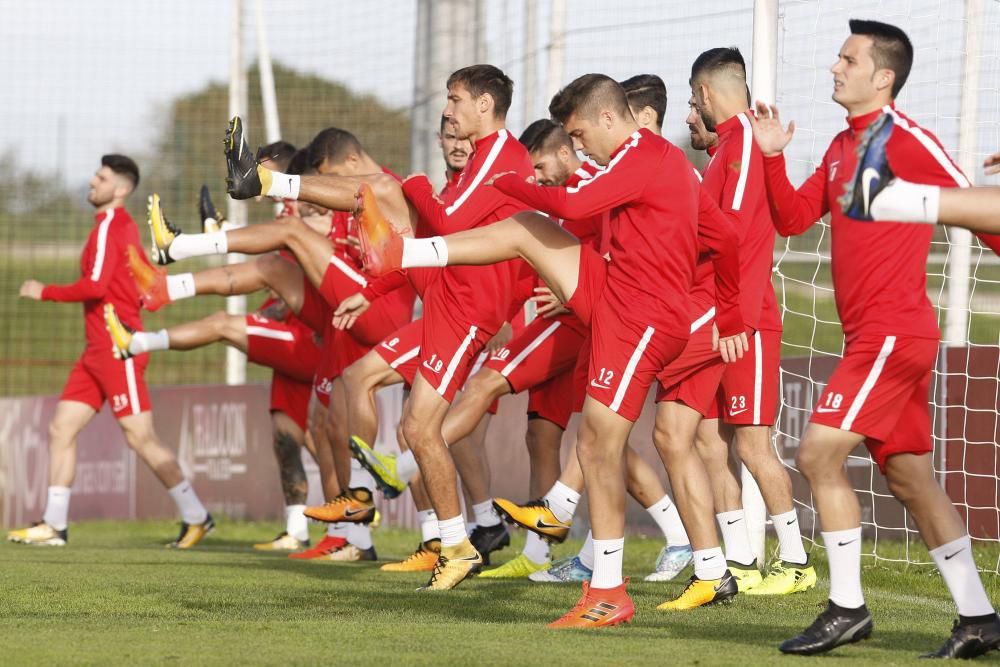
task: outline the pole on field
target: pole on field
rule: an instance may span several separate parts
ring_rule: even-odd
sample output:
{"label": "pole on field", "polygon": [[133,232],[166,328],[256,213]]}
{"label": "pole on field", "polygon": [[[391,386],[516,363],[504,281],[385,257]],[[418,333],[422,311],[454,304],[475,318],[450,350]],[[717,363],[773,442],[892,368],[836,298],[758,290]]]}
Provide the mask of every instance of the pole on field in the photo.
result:
{"label": "pole on field", "polygon": [[544,106],[547,111],[551,100],[564,84],[565,68],[565,38],[567,9],[565,0],[552,0],[551,7],[549,43],[547,51],[547,65]]}
{"label": "pole on field", "polygon": [[[228,108],[230,117],[237,115],[245,115],[247,107],[247,91],[246,72],[243,66],[242,47],[242,0],[233,0],[230,51],[230,74]],[[235,348],[227,347],[226,358],[226,384],[231,385],[245,384],[246,376],[246,356]],[[245,226],[247,220],[246,203],[229,198],[227,204],[227,219],[232,225]],[[246,311],[246,296],[235,296],[226,298],[226,313],[233,315],[244,315]],[[226,263],[231,264],[242,262],[244,258],[242,254],[233,253],[226,255]]]}
{"label": "pole on field", "polygon": [[[971,182],[975,182],[975,175],[978,170],[976,162],[978,101],[983,9],[983,0],[965,0],[965,50],[963,64],[959,122],[959,165]],[[971,252],[971,232],[960,228],[949,228],[947,234],[950,245],[947,262],[947,292],[945,309],[944,343],[948,346],[962,346],[967,343]]]}
{"label": "pole on field", "polygon": [[[751,77],[752,98],[771,104],[776,103],[776,91],[778,44],[778,7],[777,0],[755,0],[753,16],[752,67]],[[767,510],[757,482],[743,464],[741,470],[742,500],[750,544],[760,566],[765,564],[765,530],[767,519]]]}

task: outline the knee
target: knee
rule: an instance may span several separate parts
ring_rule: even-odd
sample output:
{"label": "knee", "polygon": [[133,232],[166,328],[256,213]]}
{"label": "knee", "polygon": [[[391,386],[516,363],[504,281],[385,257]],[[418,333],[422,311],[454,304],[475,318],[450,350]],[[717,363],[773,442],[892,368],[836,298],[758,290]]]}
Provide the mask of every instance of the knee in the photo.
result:
{"label": "knee", "polygon": [[754,431],[756,427],[746,427],[738,429],[734,438],[736,452],[739,457],[748,467],[752,468],[761,463],[765,463],[770,459],[778,460],[771,445],[769,434]]}
{"label": "knee", "polygon": [[905,505],[918,496],[926,493],[929,481],[920,476],[904,475],[894,474],[891,470],[887,470],[886,480],[889,490],[899,501]]}
{"label": "knee", "polygon": [[50,446],[69,446],[75,435],[75,429],[69,423],[58,420],[53,420],[49,425],[48,430]]}
{"label": "knee", "polygon": [[216,311],[207,317],[205,321],[217,335],[222,336],[226,331],[229,326],[229,321],[232,316],[224,311]]}
{"label": "knee", "polygon": [[806,479],[811,483],[816,480],[821,478],[829,468],[828,462],[826,458],[823,454],[822,448],[817,446],[815,442],[809,440],[805,440],[801,443],[796,456],[796,466]]}
{"label": "knee", "polygon": [[673,430],[663,424],[657,423],[654,428],[654,443],[661,457],[672,458],[689,453],[693,445],[691,441],[686,441],[678,436]]}
{"label": "knee", "polygon": [[426,429],[419,421],[407,413],[403,418],[401,425],[402,435],[409,446],[415,453],[421,450],[423,442],[426,436]]}
{"label": "knee", "polygon": [[463,394],[468,394],[467,400],[473,400],[479,403],[490,403],[505,393],[509,386],[505,378],[498,373],[490,371],[485,373],[481,372],[472,377],[469,382],[467,387],[463,390]]}

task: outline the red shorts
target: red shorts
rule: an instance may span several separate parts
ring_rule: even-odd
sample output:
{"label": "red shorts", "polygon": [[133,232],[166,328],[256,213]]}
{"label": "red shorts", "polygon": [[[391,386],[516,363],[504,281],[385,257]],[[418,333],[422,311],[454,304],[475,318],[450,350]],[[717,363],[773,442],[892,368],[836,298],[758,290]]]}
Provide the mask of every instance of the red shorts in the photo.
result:
{"label": "red shorts", "polygon": [[721,384],[714,406],[705,417],[711,419],[722,417],[726,423],[734,425],[773,425],[776,419],[779,396],[781,338],[781,331],[757,331],[749,340],[749,350],[742,359],[724,365]]}
{"label": "red shorts", "polygon": [[882,472],[890,456],[901,453],[924,454],[932,451],[929,393],[931,376],[935,365],[939,344],[936,339],[890,336],[861,336],[847,343],[843,360],[837,365],[810,418],[811,422],[866,436],[865,444]]}
{"label": "red shorts", "polygon": [[671,363],[660,371],[657,377],[660,383],[656,398],[657,402],[669,401],[680,402],[695,410],[705,417],[709,416],[714,408],[725,366],[718,351],[713,350],[712,309],[693,321],[691,335],[682,353]]}
{"label": "red shorts", "polygon": [[576,375],[575,363],[574,366],[530,389],[528,403],[528,419],[541,418],[553,423],[565,430],[569,420],[574,410],[574,386]]}
{"label": "red shorts", "polygon": [[[355,323],[349,331],[350,335],[369,348],[377,344],[410,321],[412,316],[415,293],[411,285],[407,284],[373,301],[368,309]],[[335,254],[331,258],[319,289],[325,301],[334,309],[344,299],[360,291],[367,286],[367,279],[356,268]]]}
{"label": "red shorts", "polygon": [[386,363],[402,376],[407,386],[411,386],[416,376],[420,361],[420,347],[423,331],[423,320],[419,319],[409,323],[388,337],[373,348]]}
{"label": "red shorts", "polygon": [[581,412],[586,397],[588,384],[589,372],[589,365],[590,333],[588,331],[584,340],[581,352],[573,369],[572,392],[572,413]]}
{"label": "red shorts", "polygon": [[303,382],[275,371],[272,376],[270,392],[270,412],[281,412],[289,416],[304,432],[307,428],[307,422],[310,393],[312,389],[312,382]]}
{"label": "red shorts", "polygon": [[583,324],[591,325],[595,306],[601,299],[606,281],[607,269],[608,262],[589,245],[581,245],[577,287],[574,293],[565,305],[575,313]]}
{"label": "red shorts", "polygon": [[486,331],[459,314],[448,313],[446,308],[436,303],[425,303],[419,372],[449,404],[464,384],[476,359],[495,332]]}
{"label": "red shorts", "polygon": [[579,356],[585,337],[585,330],[576,315],[568,314],[549,319],[537,318],[529,324],[504,347],[499,349],[490,356],[484,366],[499,373],[506,379],[514,394],[529,389],[574,367]]}
{"label": "red shorts", "polygon": [[295,314],[306,326],[317,332],[325,332],[332,318],[332,310],[320,293],[307,278],[303,277],[303,300],[299,312]]}
{"label": "red shorts", "polygon": [[254,363],[272,368],[281,373],[302,382],[311,383],[320,359],[320,348],[316,341],[313,331],[301,323],[286,324],[256,314],[246,315],[247,353],[248,359]]}
{"label": "red shorts", "polygon": [[151,410],[148,391],[144,378],[144,372],[149,360],[149,354],[144,354],[122,361],[115,359],[109,350],[88,350],[76,362],[67,379],[60,400],[81,402],[90,406],[97,412],[107,400],[116,419]]}
{"label": "red shorts", "polygon": [[339,375],[337,368],[339,363],[336,350],[337,340],[337,330],[333,328],[332,324],[328,321],[323,333],[319,359],[313,378],[313,390],[321,404],[325,407],[329,407],[330,394],[333,380]]}

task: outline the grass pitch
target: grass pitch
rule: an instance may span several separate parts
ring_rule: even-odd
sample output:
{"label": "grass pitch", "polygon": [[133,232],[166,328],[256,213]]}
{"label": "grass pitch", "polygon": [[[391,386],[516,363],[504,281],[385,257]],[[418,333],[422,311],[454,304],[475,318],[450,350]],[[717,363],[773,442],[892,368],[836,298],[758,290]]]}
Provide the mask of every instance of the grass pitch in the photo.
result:
{"label": "grass pitch", "polygon": [[[59,549],[0,544],[0,661],[4,664],[405,664],[530,665],[797,664],[811,660],[778,654],[777,645],[809,624],[824,605],[827,587],[825,562],[818,558],[819,588],[788,598],[741,597],[731,604],[681,613],[657,612],[654,606],[681,591],[684,582],[642,583],[661,545],[657,540],[629,538],[625,566],[638,612],[632,625],[595,632],[547,630],[544,625],[569,609],[579,595],[579,587],[470,579],[454,592],[432,594],[414,591],[427,576],[382,573],[376,565],[289,561],[284,554],[252,551],[250,543],[269,539],[280,530],[278,524],[226,522],[195,551],[169,551],[160,546],[174,536],[176,527],[168,522],[86,522],[72,525],[70,547]],[[876,619],[873,640],[840,649],[830,659],[845,664],[903,664],[943,643],[955,615],[946,590],[933,568],[889,568],[867,564],[864,574],[868,603]],[[418,543],[415,532],[378,529],[374,539],[382,559],[405,556]],[[518,535],[513,546],[494,559],[496,563],[514,556],[523,539]],[[992,599],[998,600],[997,577],[985,574]],[[572,554],[579,543],[557,546],[556,556]],[[1000,664],[1000,654],[982,662]]]}

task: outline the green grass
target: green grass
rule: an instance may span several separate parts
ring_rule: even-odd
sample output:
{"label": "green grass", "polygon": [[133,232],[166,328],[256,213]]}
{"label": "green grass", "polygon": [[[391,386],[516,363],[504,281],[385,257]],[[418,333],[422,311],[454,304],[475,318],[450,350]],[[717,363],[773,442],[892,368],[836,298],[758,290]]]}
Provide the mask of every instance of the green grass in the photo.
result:
{"label": "green grass", "polygon": [[[567,610],[579,596],[579,587],[471,579],[454,592],[435,594],[415,592],[427,576],[381,573],[374,564],[337,564],[289,561],[284,555],[252,551],[249,543],[270,538],[280,529],[277,524],[223,522],[215,534],[190,553],[164,550],[161,544],[173,535],[176,527],[166,522],[90,522],[73,524],[71,546],[62,550],[0,544],[0,642],[4,664],[383,664],[558,665],[769,664],[788,663],[775,646],[810,623],[825,602],[826,566],[819,558],[820,587],[804,594],[774,599],[743,597],[729,605],[674,614],[655,611],[655,605],[680,592],[683,583],[649,584],[641,582],[661,546],[657,541],[630,537],[624,564],[638,612],[631,626],[595,632],[554,632],[544,626]],[[931,568],[890,568],[868,564],[864,574],[868,600],[876,621],[875,638],[863,644],[839,649],[833,659],[848,664],[902,664],[944,642],[954,613],[943,583]],[[382,558],[403,557],[418,540],[413,531],[379,530],[374,537]],[[994,601],[998,596],[997,578],[986,574]],[[558,555],[569,554],[579,543],[557,547]],[[510,547],[498,561],[517,553]]]}

